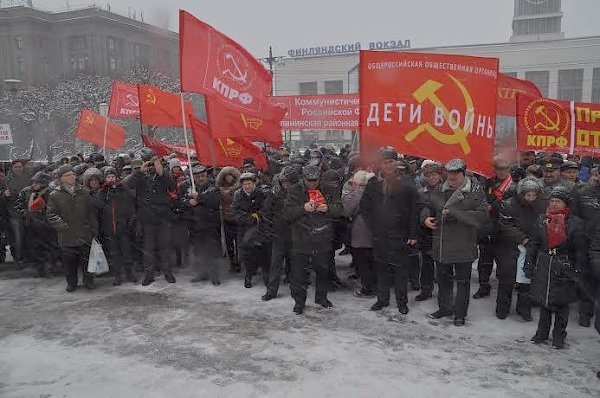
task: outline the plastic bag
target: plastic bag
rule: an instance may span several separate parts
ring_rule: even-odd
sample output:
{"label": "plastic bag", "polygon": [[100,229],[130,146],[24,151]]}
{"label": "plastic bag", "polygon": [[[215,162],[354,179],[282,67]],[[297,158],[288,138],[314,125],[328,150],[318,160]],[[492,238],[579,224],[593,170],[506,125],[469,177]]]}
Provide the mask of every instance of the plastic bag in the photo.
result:
{"label": "plastic bag", "polygon": [[98,239],[93,239],[91,246],[88,264],[88,268],[87,269],[89,273],[98,274],[103,274],[109,272],[109,268],[107,260],[102,248],[101,244],[96,240]]}
{"label": "plastic bag", "polygon": [[532,279],[527,278],[523,269],[525,264],[526,256],[527,251],[523,245],[518,245],[519,255],[517,261],[517,269],[516,282],[520,284],[530,284]]}

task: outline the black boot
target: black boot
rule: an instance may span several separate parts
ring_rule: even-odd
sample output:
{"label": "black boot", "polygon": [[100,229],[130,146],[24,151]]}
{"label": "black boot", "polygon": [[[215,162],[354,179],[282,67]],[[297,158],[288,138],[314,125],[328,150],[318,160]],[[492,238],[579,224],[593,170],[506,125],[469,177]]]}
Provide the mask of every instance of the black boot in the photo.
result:
{"label": "black boot", "polygon": [[142,281],[141,285],[144,286],[148,286],[154,282],[154,278],[152,274],[147,274]]}
{"label": "black boot", "polygon": [[481,284],[477,292],[473,295],[473,299],[478,299],[482,298],[487,297],[490,295],[491,287],[489,284]]}
{"label": "black boot", "polygon": [[174,276],[171,272],[166,272],[164,276],[166,281],[169,283],[176,283],[176,280]]}
{"label": "black boot", "polygon": [[319,301],[315,303],[318,304],[322,306],[324,308],[332,308],[333,306],[333,305],[329,300],[325,299],[326,300]]}
{"label": "black boot", "polygon": [[260,298],[264,301],[269,301],[277,297],[268,292]]}
{"label": "black boot", "polygon": [[518,284],[517,289],[518,293],[517,297],[516,310],[517,314],[520,315],[523,320],[529,322],[533,321],[533,318],[531,314],[531,302],[529,296],[529,285],[523,284]]}
{"label": "black boot", "polygon": [[407,305],[405,304],[398,304],[398,309],[401,315],[407,315],[409,313],[409,309]]}
{"label": "black boot", "polygon": [[300,304],[296,304],[293,309],[293,312],[298,315],[302,314],[304,311],[304,306]]}
{"label": "black boot", "polygon": [[67,292],[71,293],[75,291],[77,289],[77,285],[72,284],[68,284],[67,288],[66,289]]}
{"label": "black boot", "polygon": [[385,307],[388,307],[389,305],[389,303],[387,303],[387,304],[380,301],[378,301],[371,307],[371,311],[378,311]]}
{"label": "black boot", "polygon": [[424,301],[429,299],[432,298],[432,294],[431,290],[427,289],[422,289],[420,293],[420,294],[415,297],[415,301]]}
{"label": "black boot", "polygon": [[591,325],[591,318],[589,315],[585,314],[580,314],[578,322],[579,326],[589,328]]}
{"label": "black boot", "polygon": [[507,318],[510,311],[511,302],[513,285],[511,284],[499,284],[498,288],[497,299],[496,312],[497,318],[502,320]]}
{"label": "black boot", "polygon": [[439,310],[431,314],[430,315],[429,317],[433,319],[440,319],[446,317],[452,316],[454,313],[453,311],[444,309],[439,309]]}
{"label": "black boot", "polygon": [[245,276],[244,287],[247,288],[252,288],[252,276],[248,275]]}

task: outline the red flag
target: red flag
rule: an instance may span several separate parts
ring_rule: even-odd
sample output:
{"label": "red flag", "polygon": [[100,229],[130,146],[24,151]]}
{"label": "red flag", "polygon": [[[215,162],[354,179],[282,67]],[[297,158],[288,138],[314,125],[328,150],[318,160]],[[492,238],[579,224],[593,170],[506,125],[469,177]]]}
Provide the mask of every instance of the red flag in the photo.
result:
{"label": "red flag", "polygon": [[248,51],[231,39],[187,12],[180,10],[180,69],[181,91],[202,93],[213,96],[223,102],[227,107],[246,112],[261,112],[261,107],[265,105],[264,99],[271,93],[272,83],[272,77],[259,61],[254,58]]}
{"label": "red flag", "polygon": [[[140,104],[140,119],[143,124],[164,127],[183,127],[182,121],[181,102],[180,94],[163,91],[158,87],[146,85],[138,85]],[[190,115],[193,114],[192,104],[185,100],[186,114]],[[189,116],[185,125],[190,126]]]}
{"label": "red flag", "polygon": [[192,117],[192,129],[195,147],[198,158],[203,164],[214,164],[219,167],[228,166],[242,167],[244,159],[249,158],[253,158],[258,168],[264,170],[268,168],[265,156],[260,148],[244,137],[233,137],[213,138],[210,134],[208,126],[200,120]]}
{"label": "red flag", "polygon": [[96,113],[84,108],[81,112],[76,134],[78,138],[89,142],[101,147],[105,145],[104,139],[105,127],[106,125],[106,148],[115,150],[120,148],[124,145],[126,132],[123,127],[107,119]]}
{"label": "red flag", "polygon": [[522,93],[537,97],[542,97],[542,94],[538,87],[532,82],[511,77],[501,73],[498,73],[498,89],[497,114],[507,116],[515,117],[517,113],[517,94]]}
{"label": "red flag", "polygon": [[[142,139],[145,147],[149,148],[153,150],[158,154],[163,157],[169,156],[172,153],[176,154],[178,159],[185,165],[188,159],[187,156],[188,153],[184,145],[179,145],[162,141],[156,139],[146,135],[142,135]],[[195,156],[195,151],[190,147],[189,152],[190,156]]]}
{"label": "red flag", "polygon": [[278,106],[266,103],[260,115],[251,115],[244,112],[232,110],[227,108],[217,101],[213,101],[208,97],[206,97],[207,118],[212,136],[216,138],[239,137],[243,137],[253,141],[258,141],[268,143],[276,147],[281,146],[283,143],[280,124],[286,112],[286,109]]}
{"label": "red flag", "polygon": [[489,177],[493,172],[492,162],[497,104],[497,81],[498,59],[455,55],[376,51],[360,51],[360,90],[361,152],[368,152],[385,145],[393,146],[402,153],[443,162],[456,158],[467,159],[469,168],[478,173]]}
{"label": "red flag", "polygon": [[112,87],[109,111],[108,116],[112,118],[132,118],[139,117],[140,112],[139,107],[138,89],[136,85],[115,81],[114,80]]}

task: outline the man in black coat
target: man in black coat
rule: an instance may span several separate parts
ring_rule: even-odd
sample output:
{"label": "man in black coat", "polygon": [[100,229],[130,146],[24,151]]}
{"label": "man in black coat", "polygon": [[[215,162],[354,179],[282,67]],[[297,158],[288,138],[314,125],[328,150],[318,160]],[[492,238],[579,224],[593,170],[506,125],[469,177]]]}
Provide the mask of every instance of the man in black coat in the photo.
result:
{"label": "man in black coat", "polygon": [[166,280],[170,283],[175,283],[175,279],[170,268],[170,231],[172,219],[172,214],[169,192],[175,189],[176,184],[165,170],[160,157],[154,152],[145,148],[142,155],[145,162],[140,170],[135,172],[124,181],[125,186],[135,191],[137,206],[137,220],[141,223],[144,240],[144,252],[145,274],[142,285],[147,286],[154,282],[154,268],[160,268],[163,272]]}
{"label": "man in black coat", "polygon": [[235,216],[241,247],[242,261],[245,265],[246,269],[246,274],[244,284],[246,288],[252,288],[252,277],[257,274],[258,267],[261,267],[264,284],[268,286],[269,278],[270,254],[270,247],[269,243],[265,237],[260,224],[264,222],[262,211],[265,202],[268,196],[266,191],[257,187],[258,180],[256,174],[247,172],[240,175],[240,182],[242,187],[235,192],[232,206]]}
{"label": "man in black coat", "polygon": [[117,173],[114,168],[110,167],[105,170],[104,175],[105,182],[94,198],[94,203],[99,210],[100,218],[100,232],[107,250],[107,256],[114,279],[113,285],[117,286],[122,284],[123,274],[130,283],[136,283],[137,279],[133,272],[132,243],[130,232],[131,225],[135,212],[135,199],[131,192],[123,186],[117,178]]}
{"label": "man in black coat", "polygon": [[190,240],[194,255],[194,267],[198,269],[198,275],[190,281],[193,283],[210,279],[214,286],[220,285],[219,265],[218,260],[221,254],[220,207],[220,192],[210,180],[205,165],[195,165],[192,170],[195,186],[195,192],[192,188],[191,182],[186,181],[183,186],[182,198],[184,206],[188,209]]}
{"label": "man in black coat", "polygon": [[310,165],[303,168],[303,181],[295,185],[291,188],[284,205],[284,218],[291,224],[292,234],[291,288],[291,293],[296,303],[293,310],[298,315],[304,312],[307,293],[310,267],[316,272],[316,287],[315,302],[325,308],[332,307],[332,303],[327,299],[329,267],[329,254],[332,249],[334,234],[333,220],[343,214],[341,199],[333,189],[320,183],[320,171],[318,166]]}
{"label": "man in black coat", "polygon": [[409,247],[416,245],[418,232],[417,227],[418,223],[417,204],[419,198],[417,189],[407,177],[399,174],[399,166],[406,168],[406,164],[398,161],[398,155],[394,148],[387,147],[379,149],[379,174],[376,178],[372,178],[367,185],[360,204],[360,211],[373,237],[373,250],[376,266],[378,270],[378,300],[370,309],[376,311],[389,306],[390,292],[390,286],[395,285],[396,300],[400,314],[406,315],[409,311],[407,304],[409,253]]}
{"label": "man in black coat", "polygon": [[6,180],[6,189],[3,194],[7,202],[8,215],[11,229],[10,228],[11,253],[16,263],[20,263],[24,261],[23,244],[24,230],[24,225],[22,217],[18,214],[17,207],[17,202],[20,192],[31,183],[30,176],[26,172],[24,166],[24,161],[20,160],[13,160],[10,174]]}
{"label": "man in black coat", "polygon": [[276,297],[279,289],[284,262],[290,262],[291,258],[291,230],[290,225],[283,215],[284,204],[288,193],[292,187],[299,182],[299,176],[293,167],[287,166],[275,177],[273,192],[266,201],[262,212],[267,230],[267,237],[271,242],[271,260],[269,277],[269,281],[266,294],[262,296],[262,301],[268,301]]}

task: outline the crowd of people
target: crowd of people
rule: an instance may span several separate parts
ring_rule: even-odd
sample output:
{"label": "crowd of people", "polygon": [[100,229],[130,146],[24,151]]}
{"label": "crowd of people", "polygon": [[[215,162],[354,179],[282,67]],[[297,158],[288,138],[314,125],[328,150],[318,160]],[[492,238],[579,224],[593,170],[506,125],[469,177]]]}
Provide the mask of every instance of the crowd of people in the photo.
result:
{"label": "crowd of people", "polygon": [[[336,272],[336,250],[350,255],[360,287],[354,295],[375,301],[370,308],[375,312],[390,305],[390,290],[393,286],[399,314],[409,314],[408,290],[418,290],[417,302],[432,299],[436,283],[439,309],[429,316],[436,319],[453,316],[456,327],[465,325],[470,299],[479,299],[492,295],[490,279],[495,263],[498,282],[495,312],[498,319],[507,319],[516,294],[516,312],[524,321],[532,321],[532,306],[541,306],[538,327],[532,341],[539,344],[551,338],[554,348],[564,348],[570,304],[577,302],[579,326],[590,327],[600,275],[600,170],[590,159],[556,154],[524,152],[516,165],[500,156],[493,159],[494,177],[485,179],[470,172],[466,160],[456,158],[444,164],[401,155],[392,147],[381,148],[372,156],[351,152],[348,146],[341,151],[313,146],[302,154],[283,148],[267,151],[269,169],[258,171],[252,159],[245,159],[243,168],[227,167],[217,169],[193,159],[187,168],[174,155],[164,158],[146,147],[138,154],[120,154],[110,162],[98,153],[71,156],[50,165],[15,159],[0,176],[3,193],[0,200],[1,260],[5,259],[7,245],[17,265],[33,264],[38,276],[65,274],[69,293],[77,290],[80,273],[84,288],[95,289],[94,276],[87,271],[91,242],[97,238],[107,256],[114,285],[130,282],[149,286],[161,273],[170,284],[176,282],[172,267],[194,267],[194,283],[206,281],[219,286],[221,278],[220,260],[226,256],[231,274],[244,272],[244,287],[253,288],[260,268],[265,302],[277,298],[281,283],[289,283],[296,315],[304,313],[311,271],[315,271],[315,303],[326,308],[333,307],[327,293],[345,286]],[[472,264],[476,261],[480,288],[471,297]]]}

